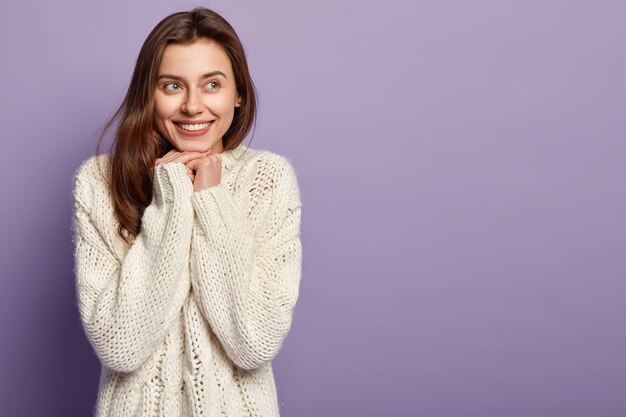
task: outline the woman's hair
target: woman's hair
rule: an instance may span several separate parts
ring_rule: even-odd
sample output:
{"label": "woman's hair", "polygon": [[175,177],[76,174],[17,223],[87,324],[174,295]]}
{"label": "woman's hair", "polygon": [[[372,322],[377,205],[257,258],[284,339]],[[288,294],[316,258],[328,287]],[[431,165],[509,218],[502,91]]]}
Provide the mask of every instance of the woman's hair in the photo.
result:
{"label": "woman's hair", "polygon": [[113,204],[115,216],[119,223],[118,232],[124,241],[131,243],[141,230],[141,220],[144,210],[152,201],[154,162],[173,147],[159,132],[154,123],[154,96],[157,85],[158,71],[165,48],[171,43],[186,44],[205,38],[216,41],[227,55],[231,62],[238,92],[242,99],[240,107],[235,107],[232,124],[223,137],[224,150],[234,149],[241,143],[256,121],[256,90],[250,75],[243,46],[233,27],[220,15],[206,8],[196,8],[190,11],[174,13],[158,23],[145,40],[139,53],[133,75],[126,95],[121,105],[105,125],[97,145],[96,153],[100,154],[100,146],[105,135],[118,120],[106,177]]}

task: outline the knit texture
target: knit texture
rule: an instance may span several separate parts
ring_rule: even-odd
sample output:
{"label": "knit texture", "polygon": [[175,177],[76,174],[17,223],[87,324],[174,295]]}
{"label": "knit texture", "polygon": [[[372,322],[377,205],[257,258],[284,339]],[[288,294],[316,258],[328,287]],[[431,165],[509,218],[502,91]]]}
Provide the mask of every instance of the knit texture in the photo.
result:
{"label": "knit texture", "polygon": [[129,246],[118,236],[111,198],[102,174],[109,163],[109,155],[95,156],[83,162],[74,176],[74,234],[76,287],[80,318],[87,337],[102,365],[95,416],[188,417],[196,416],[265,417],[279,416],[276,387],[271,365],[290,328],[299,290],[302,256],[300,233],[301,203],[296,174],[290,162],[284,157],[268,151],[254,150],[240,145],[236,150],[222,152],[222,178],[220,184],[195,192],[182,162],[172,162],[155,166],[153,198],[142,217],[141,232]]}

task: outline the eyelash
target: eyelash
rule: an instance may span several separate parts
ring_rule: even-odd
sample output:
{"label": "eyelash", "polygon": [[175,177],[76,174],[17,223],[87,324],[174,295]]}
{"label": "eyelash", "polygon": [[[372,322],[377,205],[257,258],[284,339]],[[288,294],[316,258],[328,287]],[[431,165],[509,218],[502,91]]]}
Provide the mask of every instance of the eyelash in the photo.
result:
{"label": "eyelash", "polygon": [[[174,91],[174,90],[167,87],[170,85],[178,85],[176,86],[180,87],[180,84],[177,82],[167,82],[163,84],[162,88],[165,90],[170,91]],[[213,89],[216,89],[220,87],[220,86],[219,82],[215,81],[211,81],[204,85],[214,84],[217,86]]]}

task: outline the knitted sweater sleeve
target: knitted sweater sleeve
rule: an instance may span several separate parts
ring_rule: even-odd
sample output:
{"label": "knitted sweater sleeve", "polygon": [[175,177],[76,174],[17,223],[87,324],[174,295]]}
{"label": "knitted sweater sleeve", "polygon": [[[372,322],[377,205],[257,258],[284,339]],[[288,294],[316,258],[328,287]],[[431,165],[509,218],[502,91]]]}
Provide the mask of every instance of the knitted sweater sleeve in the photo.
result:
{"label": "knitted sweater sleeve", "polygon": [[242,191],[249,196],[249,211],[236,201],[226,185],[222,183],[194,193],[192,197],[196,221],[199,226],[193,229],[191,258],[193,290],[201,311],[234,364],[243,369],[254,369],[270,362],[277,353],[290,328],[294,309],[298,296],[301,273],[302,250],[300,236],[301,203],[296,176],[292,166],[283,156],[277,156],[260,165],[252,183],[247,183]]}
{"label": "knitted sweater sleeve", "polygon": [[74,213],[75,267],[78,305],[83,326],[90,342],[103,365],[118,372],[130,372],[140,367],[159,346],[188,296],[191,285],[188,270],[190,241],[193,224],[193,209],[190,199],[193,188],[182,163],[171,163],[155,166],[153,201],[143,212],[141,230],[122,258],[113,249],[111,236],[118,230],[103,230],[103,212],[111,216],[110,210],[98,210],[108,196],[104,194],[104,186],[97,183],[93,160],[87,160],[76,173],[74,184]]}

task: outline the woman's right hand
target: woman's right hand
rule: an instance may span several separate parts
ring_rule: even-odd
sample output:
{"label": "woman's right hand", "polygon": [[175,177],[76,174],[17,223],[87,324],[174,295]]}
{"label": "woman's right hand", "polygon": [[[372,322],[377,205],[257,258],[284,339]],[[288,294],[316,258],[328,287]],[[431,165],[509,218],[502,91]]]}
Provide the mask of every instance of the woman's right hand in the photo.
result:
{"label": "woman's right hand", "polygon": [[205,157],[211,154],[213,150],[209,150],[205,152],[193,152],[187,151],[181,152],[176,149],[172,149],[162,157],[156,160],[155,166],[171,162],[181,162],[185,165],[187,173],[190,179],[193,183],[195,179],[195,175],[192,169],[187,167],[187,163],[192,160]]}

